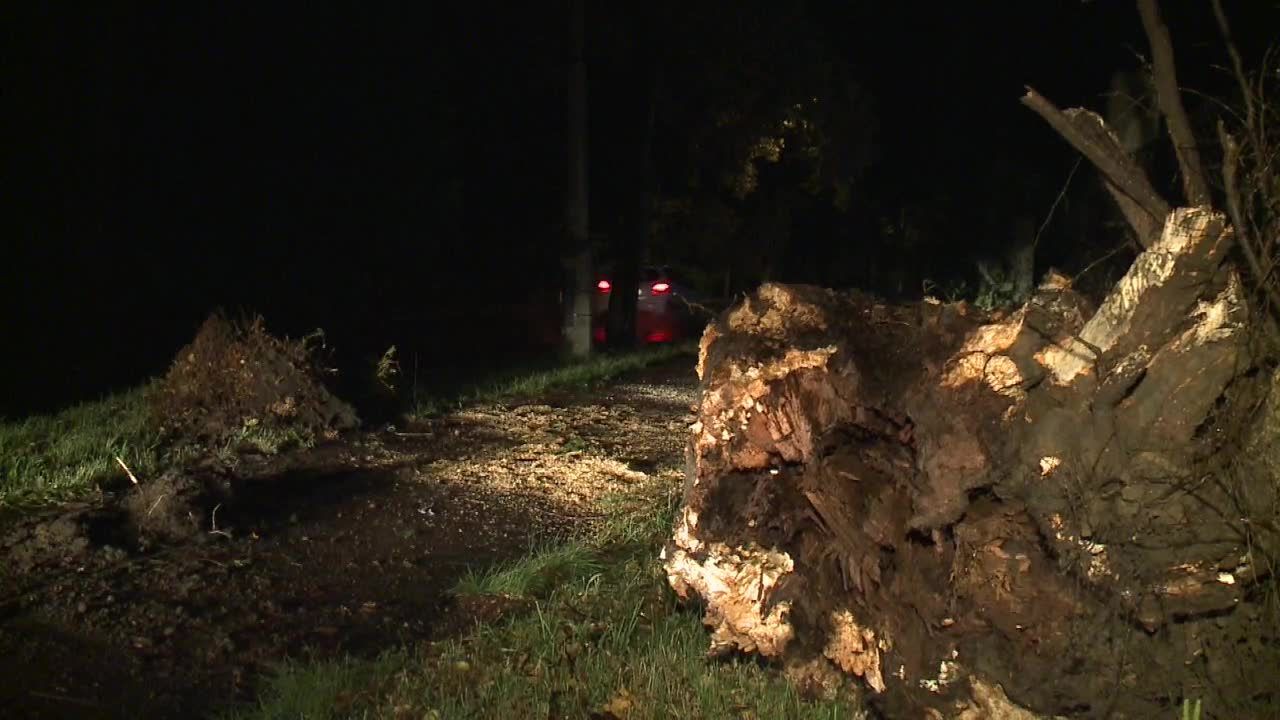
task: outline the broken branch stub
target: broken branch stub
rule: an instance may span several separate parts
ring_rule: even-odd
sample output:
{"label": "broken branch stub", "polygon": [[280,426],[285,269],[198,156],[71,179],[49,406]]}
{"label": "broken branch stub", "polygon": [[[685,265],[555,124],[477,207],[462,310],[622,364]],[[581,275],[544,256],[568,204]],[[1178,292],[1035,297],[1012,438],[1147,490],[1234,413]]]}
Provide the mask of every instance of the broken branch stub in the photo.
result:
{"label": "broken branch stub", "polygon": [[1062,110],[1029,86],[1020,101],[1047,121],[1053,129],[1079,151],[1102,173],[1105,187],[1115,200],[1143,246],[1150,247],[1160,236],[1163,223],[1171,208],[1168,202],[1157,193],[1142,169],[1123,149],[1114,133],[1097,113],[1081,108]]}

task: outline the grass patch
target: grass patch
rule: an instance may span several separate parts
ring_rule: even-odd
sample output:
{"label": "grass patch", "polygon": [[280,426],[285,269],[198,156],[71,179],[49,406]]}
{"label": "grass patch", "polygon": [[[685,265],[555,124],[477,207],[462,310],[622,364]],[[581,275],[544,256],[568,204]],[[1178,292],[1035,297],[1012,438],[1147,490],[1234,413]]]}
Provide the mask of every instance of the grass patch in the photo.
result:
{"label": "grass patch", "polygon": [[124,471],[115,460],[118,455],[140,479],[154,472],[160,465],[160,437],[151,424],[145,396],[147,388],[142,387],[69,408],[56,414],[0,423],[0,506],[37,506],[62,501],[82,494],[106,478],[123,476]]}
{"label": "grass patch", "polygon": [[546,596],[562,583],[578,578],[590,576],[601,570],[600,558],[593,549],[581,543],[568,543],[560,545],[552,545],[536,550],[526,560],[478,573],[469,571],[458,583],[455,589],[456,594],[514,596],[530,598],[541,598]]}
{"label": "grass patch", "polygon": [[[87,402],[50,415],[35,416],[18,421],[0,422],[0,508],[34,509],[84,496],[108,479],[127,477],[115,458],[119,457],[141,482],[166,468],[210,450],[192,445],[166,445],[153,421],[147,397],[151,385],[145,385],[95,401]],[[267,455],[314,444],[314,438],[297,430],[273,428],[250,423],[245,425],[225,446],[210,451],[232,459],[241,447]]]}
{"label": "grass patch", "polygon": [[428,396],[410,403],[409,419],[419,419],[440,415],[472,403],[493,402],[509,398],[536,396],[557,388],[587,388],[620,375],[681,356],[692,354],[695,349],[691,342],[647,348],[633,352],[596,354],[586,359],[570,361],[549,361],[544,367],[528,367],[507,371],[465,388],[457,393],[440,396]]}
{"label": "grass patch", "polygon": [[407,665],[404,653],[390,652],[374,660],[358,661],[349,659],[306,663],[288,661],[276,667],[277,674],[270,692],[253,712],[253,717],[265,720],[302,720],[308,718],[350,717],[354,706],[367,699],[367,692],[377,689],[380,681],[393,677]]}
{"label": "grass patch", "polygon": [[273,455],[290,450],[310,448],[316,444],[315,434],[304,428],[267,426],[251,420],[230,436],[219,450],[219,454],[231,461],[238,452],[247,449],[260,454]]}
{"label": "grass patch", "polygon": [[593,713],[631,720],[669,718],[782,717],[804,719],[866,717],[852,692],[827,701],[805,699],[777,673],[752,660],[707,661],[708,636],[697,611],[678,607],[656,558],[670,528],[675,506],[673,495],[653,489],[647,493],[615,498],[607,520],[587,539],[572,540],[558,547],[542,547],[520,561],[460,580],[455,593],[521,595],[533,609],[493,624],[481,625],[462,637],[393,653],[360,666],[364,685],[344,690],[356,702],[325,704],[336,696],[328,683],[356,675],[352,662],[285,666],[271,679],[259,705],[227,715],[234,720],[372,718],[590,717]]}

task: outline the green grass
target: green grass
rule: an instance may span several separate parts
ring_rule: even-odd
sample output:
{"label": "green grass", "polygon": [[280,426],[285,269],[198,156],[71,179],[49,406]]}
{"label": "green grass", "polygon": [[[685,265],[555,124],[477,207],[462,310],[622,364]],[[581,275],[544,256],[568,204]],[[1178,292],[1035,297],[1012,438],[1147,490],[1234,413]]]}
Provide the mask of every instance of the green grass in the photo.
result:
{"label": "green grass", "polygon": [[118,455],[140,479],[157,470],[160,461],[159,436],[149,423],[145,397],[146,388],[142,387],[73,407],[53,415],[32,417],[21,421],[0,423],[0,507],[39,506],[68,499],[83,494],[98,482],[112,476],[124,477],[124,470],[115,462]]}
{"label": "green grass", "polygon": [[[166,446],[151,420],[146,398],[149,386],[145,385],[95,401],[83,403],[52,415],[34,416],[20,421],[0,422],[0,508],[38,508],[84,496],[104,480],[128,477],[115,458],[120,458],[139,481],[206,450],[190,445]],[[226,447],[210,451],[233,456],[237,446],[246,446],[266,455],[313,444],[313,439],[294,430],[246,425]]]}
{"label": "green grass", "polygon": [[345,660],[313,663],[287,662],[281,665],[272,685],[271,692],[253,712],[253,717],[274,720],[300,720],[304,718],[339,717],[348,716],[352,707],[359,703],[368,701],[370,692],[378,690],[380,682],[393,677],[407,666],[404,653],[392,652],[370,661]]}
{"label": "green grass", "polygon": [[248,448],[260,454],[272,455],[289,450],[301,448],[309,448],[315,445],[316,441],[314,434],[306,430],[293,427],[271,427],[250,421],[240,428],[218,451],[222,455],[232,459],[241,448]]}
{"label": "green grass", "polygon": [[534,551],[526,560],[493,570],[480,572],[469,571],[458,583],[454,591],[459,594],[480,595],[499,595],[525,597],[544,597],[561,583],[575,578],[591,576],[602,569],[599,557],[593,549],[581,543],[567,543],[559,545],[550,545]]}
{"label": "green grass", "polygon": [[419,648],[396,651],[363,663],[348,660],[285,665],[270,679],[258,705],[228,714],[234,720],[372,718],[588,717],[607,708],[618,717],[633,720],[668,718],[864,718],[857,700],[849,694],[830,701],[804,700],[777,672],[749,659],[707,661],[708,636],[696,611],[677,606],[656,557],[670,527],[674,506],[672,496],[655,492],[616,499],[606,521],[590,537],[538,549],[525,558],[491,571],[464,577],[454,592],[521,595],[533,609],[493,624],[480,625],[464,636]]}
{"label": "green grass", "polygon": [[623,374],[694,352],[693,344],[683,343],[649,348],[627,353],[600,353],[583,360],[559,361],[555,365],[511,370],[471,386],[455,394],[440,396],[427,396],[411,403],[409,419],[420,419],[443,414],[471,403],[495,402],[507,398],[536,396],[557,388],[587,388]]}

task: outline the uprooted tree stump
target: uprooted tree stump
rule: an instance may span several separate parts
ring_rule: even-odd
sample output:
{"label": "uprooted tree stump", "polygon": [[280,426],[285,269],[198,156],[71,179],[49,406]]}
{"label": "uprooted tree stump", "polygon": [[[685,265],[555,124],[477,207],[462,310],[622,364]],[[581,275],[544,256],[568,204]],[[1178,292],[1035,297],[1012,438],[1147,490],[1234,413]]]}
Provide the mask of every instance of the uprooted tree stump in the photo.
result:
{"label": "uprooted tree stump", "polygon": [[825,665],[862,678],[889,717],[993,717],[1021,706],[1046,715],[1144,718],[1167,714],[1184,697],[1205,697],[1209,708],[1275,691],[1273,677],[1246,672],[1265,650],[1257,588],[1280,542],[1258,528],[1275,513],[1276,476],[1223,471],[1225,414],[1258,374],[1247,349],[1248,318],[1240,281],[1223,259],[1232,234],[1220,213],[1184,208],[1171,212],[1160,236],[1096,312],[1059,276],[1051,274],[1026,306],[1004,317],[982,317],[962,304],[881,305],[867,295],[769,283],[711,324],[702,340],[698,364],[703,396],[689,446],[690,469],[677,526],[663,556],[670,583],[681,597],[702,599],[713,653],[744,651],[798,666]]}

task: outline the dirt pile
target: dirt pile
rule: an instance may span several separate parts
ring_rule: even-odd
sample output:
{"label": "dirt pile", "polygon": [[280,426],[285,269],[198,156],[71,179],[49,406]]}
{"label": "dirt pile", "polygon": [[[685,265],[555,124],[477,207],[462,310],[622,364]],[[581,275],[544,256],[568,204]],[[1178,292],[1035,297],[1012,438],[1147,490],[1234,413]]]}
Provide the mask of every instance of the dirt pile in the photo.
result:
{"label": "dirt pile", "polygon": [[268,333],[260,316],[246,322],[234,322],[217,312],[206,320],[192,342],[178,352],[172,367],[151,393],[151,404],[154,415],[169,440],[188,440],[205,444],[238,445],[250,439],[307,440],[334,436],[359,424],[354,408],[330,393],[323,383],[325,372],[314,342],[308,339],[294,340],[280,339]]}

